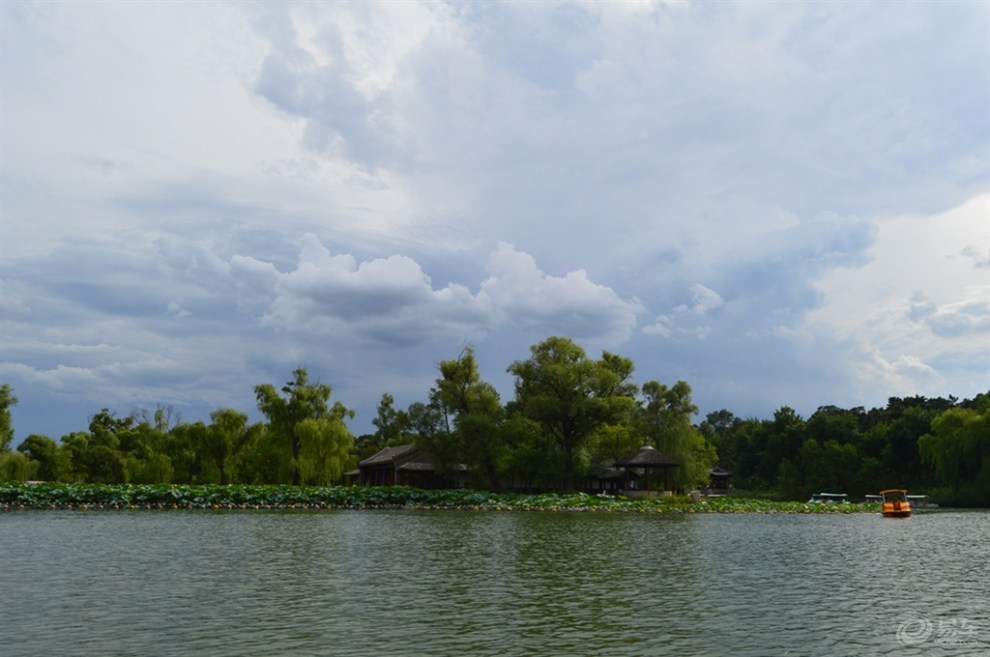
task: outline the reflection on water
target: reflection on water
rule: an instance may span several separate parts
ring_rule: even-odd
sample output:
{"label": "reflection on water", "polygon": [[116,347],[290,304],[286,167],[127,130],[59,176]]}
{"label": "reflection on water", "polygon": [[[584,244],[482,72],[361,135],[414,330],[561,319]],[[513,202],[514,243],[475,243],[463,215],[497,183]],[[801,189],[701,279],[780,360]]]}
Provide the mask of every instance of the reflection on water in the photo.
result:
{"label": "reflection on water", "polygon": [[878,515],[736,515],[666,516],[608,514],[382,511],[285,512],[50,512],[13,512],[0,516],[0,652],[4,655],[425,655],[985,655],[990,653],[990,512],[919,514],[908,520],[881,519]]}

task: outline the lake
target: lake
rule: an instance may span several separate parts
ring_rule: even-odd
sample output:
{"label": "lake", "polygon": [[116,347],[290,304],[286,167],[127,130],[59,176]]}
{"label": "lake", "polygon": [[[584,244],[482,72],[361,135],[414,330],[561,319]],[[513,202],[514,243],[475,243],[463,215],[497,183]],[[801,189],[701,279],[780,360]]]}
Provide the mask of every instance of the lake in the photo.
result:
{"label": "lake", "polygon": [[990,511],[919,513],[907,520],[883,519],[878,514],[826,515],[651,515],[597,512],[341,511],[27,511],[0,513],[0,655],[17,656],[202,655],[678,655],[746,656],[989,655],[990,648]]}

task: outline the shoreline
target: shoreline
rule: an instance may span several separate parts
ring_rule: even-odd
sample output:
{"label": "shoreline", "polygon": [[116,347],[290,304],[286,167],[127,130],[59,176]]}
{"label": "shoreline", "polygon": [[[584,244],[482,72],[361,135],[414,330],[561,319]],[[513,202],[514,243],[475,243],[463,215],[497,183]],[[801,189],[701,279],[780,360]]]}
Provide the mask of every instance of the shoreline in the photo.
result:
{"label": "shoreline", "polygon": [[430,490],[405,487],[323,487],[271,485],[189,485],[0,483],[0,510],[120,510],[143,511],[172,510],[383,510],[387,509],[492,511],[497,512],[582,512],[676,514],[719,513],[742,514],[768,514],[879,513],[879,504],[793,502],[731,497],[704,498],[696,502],[685,496],[639,499],[583,493],[522,494],[467,490]]}

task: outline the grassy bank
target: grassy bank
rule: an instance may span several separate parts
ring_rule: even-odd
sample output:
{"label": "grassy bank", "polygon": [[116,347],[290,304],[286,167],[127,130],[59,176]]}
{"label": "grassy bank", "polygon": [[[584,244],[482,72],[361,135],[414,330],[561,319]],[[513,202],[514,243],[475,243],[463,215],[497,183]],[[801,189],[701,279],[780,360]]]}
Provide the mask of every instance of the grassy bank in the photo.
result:
{"label": "grassy bank", "polygon": [[88,510],[111,509],[148,510],[191,509],[456,509],[507,511],[635,512],[648,513],[833,513],[878,512],[878,505],[836,504],[814,504],[738,498],[714,498],[695,503],[685,496],[643,500],[590,495],[584,493],[530,495],[463,490],[427,490],[405,487],[304,487],[249,485],[169,485],[35,484],[10,483],[0,485],[0,507],[4,510],[35,509],[75,509]]}

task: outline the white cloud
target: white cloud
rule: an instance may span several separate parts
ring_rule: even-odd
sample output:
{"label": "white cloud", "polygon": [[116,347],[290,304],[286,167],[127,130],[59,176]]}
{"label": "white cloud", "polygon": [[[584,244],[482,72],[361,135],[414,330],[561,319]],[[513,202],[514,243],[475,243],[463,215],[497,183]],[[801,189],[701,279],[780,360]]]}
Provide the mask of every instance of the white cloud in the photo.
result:
{"label": "white cloud", "polygon": [[[983,269],[973,266],[972,258],[958,255],[980,249],[989,242],[987,218],[990,214],[990,196],[978,196],[945,213],[925,216],[893,217],[879,223],[876,243],[870,252],[871,262],[855,269],[835,269],[818,283],[826,303],[808,316],[807,325],[817,331],[848,338],[854,351],[844,356],[858,371],[858,385],[867,390],[897,383],[897,390],[905,395],[913,384],[917,390],[932,390],[931,385],[945,386],[948,378],[933,365],[967,353],[971,365],[957,374],[968,386],[985,387],[990,366],[987,341],[990,336],[990,280]],[[952,394],[938,387],[934,392]],[[873,366],[859,364],[861,359]]]}
{"label": "white cloud", "polygon": [[765,413],[773,404],[882,403],[890,393],[971,395],[986,388],[990,240],[987,6],[983,3],[776,3],[405,3],[154,4],[0,4],[2,271],[2,377],[19,388],[24,424],[44,431],[46,396],[58,392],[60,409],[78,410],[71,399],[110,405],[178,400],[205,413],[214,402],[251,407],[250,384],[279,379],[299,363],[322,369],[341,394],[358,394],[365,421],[385,386],[426,395],[435,362],[471,340],[497,374],[534,342],[554,332],[632,356],[645,376],[689,380],[701,404]]}
{"label": "white cloud", "polygon": [[359,263],[351,254],[332,255],[314,235],[305,237],[296,266],[288,272],[278,272],[272,264],[238,255],[231,262],[246,301],[238,303],[263,315],[265,324],[290,332],[332,333],[342,339],[372,338],[398,344],[414,344],[431,336],[447,336],[453,338],[478,338],[490,331],[520,326],[588,338],[623,340],[635,329],[637,315],[643,310],[637,301],[623,301],[613,290],[590,281],[585,271],[570,272],[560,278],[544,274],[531,256],[503,243],[488,258],[488,277],[480,283],[477,294],[470,291],[470,284],[452,283],[437,289],[418,263],[408,257],[395,255]]}
{"label": "white cloud", "polygon": [[990,269],[990,235],[987,239],[981,240],[983,249],[975,245],[968,245],[960,251],[960,255],[972,260],[975,267],[982,269]]}
{"label": "white cloud", "polygon": [[561,277],[547,275],[538,268],[532,256],[518,251],[511,245],[503,243],[489,256],[488,265],[490,277],[481,284],[481,292],[494,305],[503,321],[516,325],[545,327],[552,332],[561,332],[581,338],[595,338],[608,337],[617,342],[623,342],[635,328],[638,314],[643,310],[639,302],[622,300],[612,289],[589,280],[587,272],[580,270],[569,272]]}
{"label": "white cloud", "polygon": [[712,327],[705,316],[725,303],[717,292],[699,283],[691,285],[689,289],[691,300],[691,304],[681,304],[673,308],[673,314],[658,315],[652,323],[643,326],[642,333],[649,336],[659,336],[663,338],[684,337],[699,340],[705,340],[712,332]]}
{"label": "white cloud", "polygon": [[701,284],[695,284],[690,287],[692,301],[690,306],[686,305],[679,306],[675,309],[679,312],[686,312],[698,315],[703,315],[714,309],[723,305],[723,301],[720,295],[715,291]]}

